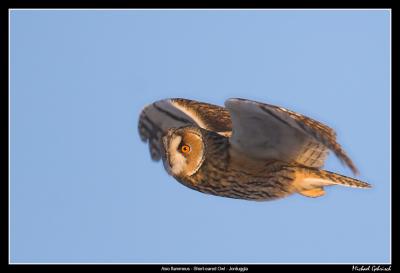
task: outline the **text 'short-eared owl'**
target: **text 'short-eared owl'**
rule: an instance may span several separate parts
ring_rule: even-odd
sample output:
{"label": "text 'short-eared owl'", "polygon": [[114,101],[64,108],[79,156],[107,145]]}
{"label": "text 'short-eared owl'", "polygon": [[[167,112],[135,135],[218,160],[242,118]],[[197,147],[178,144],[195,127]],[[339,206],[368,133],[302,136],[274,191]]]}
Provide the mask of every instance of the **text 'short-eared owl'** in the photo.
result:
{"label": "text 'short-eared owl'", "polygon": [[165,99],[153,103],[142,109],[139,120],[139,133],[143,141],[148,141],[152,159],[156,161],[162,159],[166,171],[184,185],[201,192],[226,197],[260,201],[280,198],[296,193],[311,197],[318,197],[324,195],[324,186],[339,185],[361,188],[369,188],[370,184],[321,169],[330,150],[356,174],[356,167],[337,142],[334,130],[315,120],[280,107],[243,99],[229,99],[224,103],[226,108],[206,103],[184,99]]}

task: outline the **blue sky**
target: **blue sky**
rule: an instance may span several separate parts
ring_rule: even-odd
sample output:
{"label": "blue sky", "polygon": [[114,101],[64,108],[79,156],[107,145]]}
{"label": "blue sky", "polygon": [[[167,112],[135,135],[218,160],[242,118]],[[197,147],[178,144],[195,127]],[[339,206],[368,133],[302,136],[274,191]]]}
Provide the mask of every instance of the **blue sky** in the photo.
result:
{"label": "blue sky", "polygon": [[[388,10],[126,10],[91,11],[76,10],[11,10],[10,19],[10,262],[37,262],[218,263],[390,263],[390,15]],[[145,104],[168,97],[182,97],[223,105],[224,100],[231,97],[242,97],[278,105],[294,110],[326,123],[337,131],[338,139],[360,170],[360,178],[374,185],[371,191],[331,186],[324,197],[313,199],[297,195],[271,202],[253,202],[210,196],[186,188],[167,175],[160,163],[151,162],[147,145],[141,142],[137,130],[138,115]],[[325,165],[326,169],[348,175],[352,174],[331,154]]]}

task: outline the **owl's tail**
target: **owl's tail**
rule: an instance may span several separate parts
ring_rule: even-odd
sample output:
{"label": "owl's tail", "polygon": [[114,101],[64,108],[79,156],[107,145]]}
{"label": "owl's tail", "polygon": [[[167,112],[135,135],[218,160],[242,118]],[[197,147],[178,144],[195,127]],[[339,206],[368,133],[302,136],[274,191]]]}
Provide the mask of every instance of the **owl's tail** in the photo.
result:
{"label": "owl's tail", "polygon": [[372,186],[365,182],[352,178],[346,176],[323,170],[316,169],[310,168],[299,168],[296,172],[296,178],[293,184],[299,193],[308,197],[318,197],[324,195],[324,191],[323,187],[333,185],[340,185],[349,187],[360,188],[371,188]]}

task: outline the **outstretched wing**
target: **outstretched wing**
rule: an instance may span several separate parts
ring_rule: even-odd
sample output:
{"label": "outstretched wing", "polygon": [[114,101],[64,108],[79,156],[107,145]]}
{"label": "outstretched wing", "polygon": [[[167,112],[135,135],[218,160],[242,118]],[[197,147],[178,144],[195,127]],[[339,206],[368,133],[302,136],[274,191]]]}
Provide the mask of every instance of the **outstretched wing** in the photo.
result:
{"label": "outstretched wing", "polygon": [[169,128],[175,127],[176,128],[187,125],[194,125],[226,136],[231,134],[231,122],[229,112],[223,107],[219,106],[186,99],[175,98],[173,99],[166,99],[155,102],[145,107],[140,114],[138,126],[140,137],[144,142],[148,141],[150,150],[151,158],[156,161],[160,160],[161,156],[161,138]]}
{"label": "outstretched wing", "polygon": [[230,141],[232,146],[248,156],[261,159],[280,159],[286,161],[292,160],[307,166],[316,167],[322,167],[329,149],[333,151],[337,157],[349,167],[354,173],[358,172],[354,164],[341,147],[336,141],[336,134],[333,129],[317,121],[284,108],[243,99],[229,99],[224,103],[231,115],[233,129]]}

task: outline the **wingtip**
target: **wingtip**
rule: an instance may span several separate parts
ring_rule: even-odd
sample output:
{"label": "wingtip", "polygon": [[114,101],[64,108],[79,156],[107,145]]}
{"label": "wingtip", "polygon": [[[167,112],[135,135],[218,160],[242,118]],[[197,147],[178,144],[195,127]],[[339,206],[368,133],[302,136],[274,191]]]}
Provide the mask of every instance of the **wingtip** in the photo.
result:
{"label": "wingtip", "polygon": [[340,146],[337,142],[337,144],[335,148],[330,148],[343,165],[347,166],[351,170],[354,175],[358,176],[360,173],[358,169],[350,158]]}
{"label": "wingtip", "polygon": [[349,162],[345,161],[347,162],[344,162],[351,170],[352,171],[354,175],[358,176],[360,175],[360,171],[358,169],[353,163],[351,160]]}
{"label": "wingtip", "polygon": [[354,166],[355,165],[351,163],[350,165],[348,162],[344,162],[345,165],[349,167],[354,175],[358,176],[360,175],[360,171]]}

